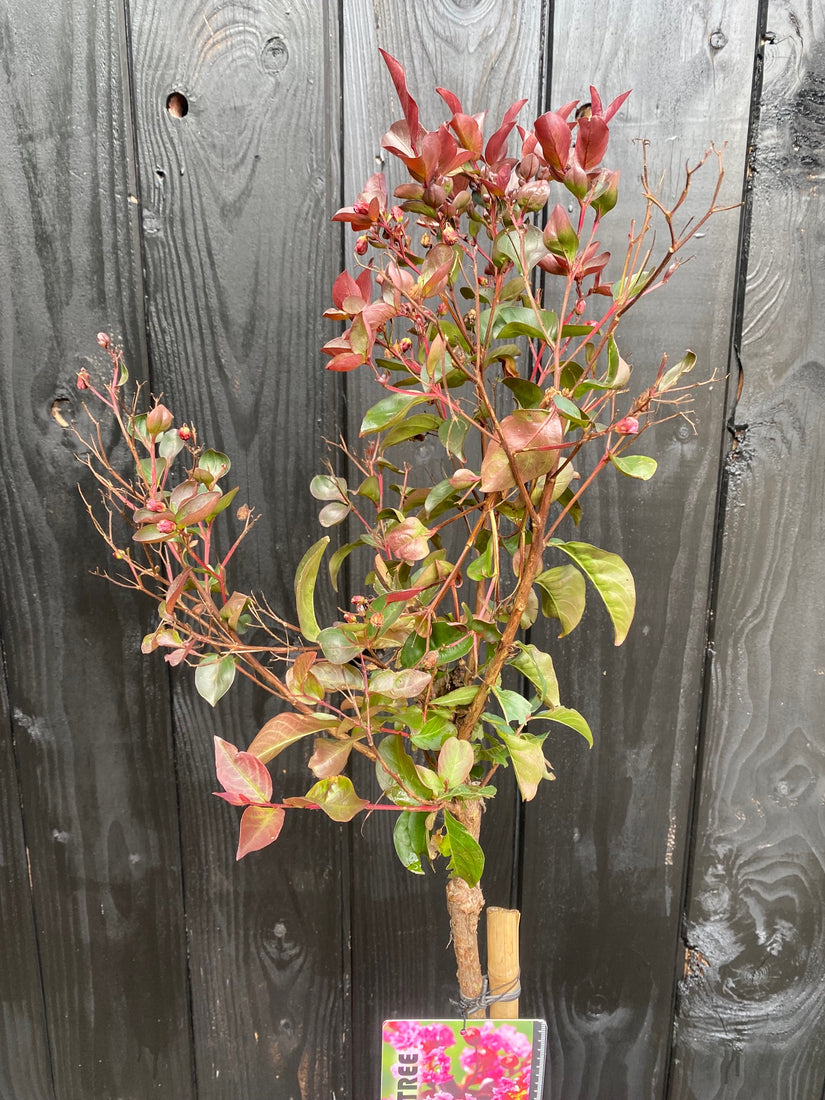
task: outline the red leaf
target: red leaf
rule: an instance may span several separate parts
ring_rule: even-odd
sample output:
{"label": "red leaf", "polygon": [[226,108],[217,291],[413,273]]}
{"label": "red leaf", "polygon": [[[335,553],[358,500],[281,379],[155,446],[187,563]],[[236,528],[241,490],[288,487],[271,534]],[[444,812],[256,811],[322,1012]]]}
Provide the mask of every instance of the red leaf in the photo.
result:
{"label": "red leaf", "polygon": [[454,115],[463,113],[460,101],[454,92],[438,87],[434,90],[439,94],[446,104],[448,108]]}
{"label": "red leaf", "polygon": [[463,147],[477,156],[481,154],[483,147],[483,137],[479,119],[457,112],[450,123]]}
{"label": "red leaf", "polygon": [[507,139],[514,126],[517,115],[527,101],[523,99],[512,104],[505,114],[501,125],[488,141],[485,152],[485,158],[488,164],[493,165],[498,163],[506,153]]}
{"label": "red leaf", "polygon": [[535,132],[541,146],[546,161],[554,178],[559,179],[563,178],[568,162],[571,139],[570,127],[561,115],[553,112],[547,112],[535,121]]}
{"label": "red leaf", "polygon": [[580,119],[578,126],[578,135],[574,152],[577,161],[584,171],[588,172],[596,168],[601,161],[606,151],[609,137],[609,131],[607,125],[603,119],[594,116]]}
{"label": "red leaf", "polygon": [[[616,114],[631,93],[630,89],[619,96],[611,102],[601,115],[606,123],[610,121],[612,117]],[[591,93],[597,94],[593,88],[591,86]],[[594,109],[595,114],[599,113]]]}
{"label": "red leaf", "polygon": [[418,106],[407,89],[406,78],[404,69],[398,61],[383,49],[379,49],[387,67],[396,90],[407,124],[411,143],[414,152],[418,152],[419,146],[420,131]]}
{"label": "red leaf", "polygon": [[268,721],[257,734],[247,751],[261,763],[261,767],[285,749],[308,735],[338,725],[338,719],[331,715],[315,714],[302,715],[290,711],[278,715]]}
{"label": "red leaf", "polygon": [[282,828],[286,812],[281,807],[270,807],[250,806],[244,812],[241,818],[238,849],[235,860],[239,860],[252,851],[259,850],[274,842],[278,837]]}
{"label": "red leaf", "polygon": [[233,745],[215,736],[215,757],[217,778],[228,794],[242,796],[251,802],[265,803],[270,800],[272,792],[272,779],[263,763],[256,757],[247,752],[241,752]]}

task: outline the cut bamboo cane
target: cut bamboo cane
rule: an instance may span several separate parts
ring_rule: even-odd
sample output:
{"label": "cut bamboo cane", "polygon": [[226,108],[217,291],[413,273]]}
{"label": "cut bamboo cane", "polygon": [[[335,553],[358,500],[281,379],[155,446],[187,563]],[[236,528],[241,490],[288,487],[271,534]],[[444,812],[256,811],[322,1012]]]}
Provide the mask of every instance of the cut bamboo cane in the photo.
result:
{"label": "cut bamboo cane", "polygon": [[[519,962],[519,928],[520,914],[518,910],[511,910],[498,907],[488,907],[487,912],[487,969],[490,995],[494,997],[517,989],[520,971]],[[518,998],[511,1000],[495,1001],[490,1005],[489,1014],[492,1019],[518,1019]]]}

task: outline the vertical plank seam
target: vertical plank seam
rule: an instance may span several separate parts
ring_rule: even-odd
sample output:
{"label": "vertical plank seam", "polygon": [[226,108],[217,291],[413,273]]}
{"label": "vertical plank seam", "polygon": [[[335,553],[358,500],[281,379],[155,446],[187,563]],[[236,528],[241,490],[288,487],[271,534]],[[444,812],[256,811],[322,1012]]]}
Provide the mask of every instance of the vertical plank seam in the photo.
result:
{"label": "vertical plank seam", "polygon": [[[340,1100],[355,1100],[355,1076],[353,1026],[353,903],[353,829],[348,829],[345,834],[339,831],[338,848],[341,873],[341,934],[342,1018],[341,1069],[346,1095]],[[338,67],[338,108],[336,120],[338,134],[337,153],[338,162],[337,201],[338,209],[346,204],[344,177],[345,151],[345,99],[344,90],[345,68],[345,0],[325,0],[327,25],[331,31],[332,10],[337,20],[337,48],[335,60]],[[336,377],[333,404],[338,411],[343,436],[348,445],[348,394],[345,374]],[[337,254],[341,271],[345,265],[345,223],[332,223],[337,231]],[[345,562],[342,580],[342,587],[345,598],[351,594],[350,562]],[[328,79],[326,102],[332,107]],[[330,140],[330,154],[333,150],[333,144]],[[328,73],[332,68],[331,63],[327,68]]]}
{"label": "vertical plank seam", "polygon": [[[551,108],[552,54],[555,0],[541,0],[540,17],[541,33],[538,46],[539,56],[537,100],[539,114]],[[521,911],[523,906],[525,856],[525,828],[527,808],[516,787],[513,797],[516,802],[510,888],[510,907]],[[526,678],[521,677],[522,693],[527,697],[530,693]],[[541,214],[542,226],[547,220],[547,210],[545,206]],[[543,289],[547,277],[542,274],[541,281]],[[530,641],[530,631],[526,638]]]}
{"label": "vertical plank seam", "polygon": [[700,682],[700,703],[694,740],[693,775],[688,809],[679,905],[680,921],[675,948],[674,971],[671,993],[671,1036],[661,1095],[664,1100],[671,1096],[678,1030],[678,994],[687,938],[687,907],[691,891],[698,839],[698,824],[715,651],[716,622],[715,615],[718,600],[729,483],[728,459],[731,452],[730,438],[735,438],[738,428],[735,421],[741,381],[741,365],[740,352],[748,269],[753,187],[752,167],[760,121],[763,80],[765,36],[770,0],[757,0],[756,34],[744,174],[742,185],[742,207],[735,270],[723,422],[719,439],[719,461],[705,620],[705,635]]}
{"label": "vertical plank seam", "polygon": [[[136,192],[138,229],[137,233],[138,257],[136,307],[142,314],[146,377],[151,391],[152,385],[151,335],[149,329],[148,293],[144,275],[146,268],[146,254],[143,215],[143,188],[138,150],[134,59],[130,0],[123,0],[118,6],[122,33],[121,47],[124,55],[126,78],[124,85],[124,115],[127,132],[126,145],[132,156]],[[166,696],[169,715],[170,747],[175,795],[175,818],[177,827],[180,911],[183,923],[182,933],[185,964],[185,980],[184,1001],[186,1006],[189,1053],[189,1073],[193,1100],[197,1100],[199,1093],[193,1007],[193,990],[188,913],[186,908],[185,867],[181,814],[181,789],[177,747],[178,735],[173,702],[174,696],[171,667],[167,666],[165,670]]]}
{"label": "vertical plank seam", "polygon": [[22,784],[12,713],[11,692],[2,628],[0,630],[0,662],[2,666],[3,685],[8,703],[8,734],[11,746],[21,826],[21,834],[26,858],[28,889],[40,999],[44,1044],[48,1061],[48,1075],[52,1100],[56,1097],[53,1050],[46,1006],[47,1002],[40,944],[39,927],[36,902],[33,891]]}

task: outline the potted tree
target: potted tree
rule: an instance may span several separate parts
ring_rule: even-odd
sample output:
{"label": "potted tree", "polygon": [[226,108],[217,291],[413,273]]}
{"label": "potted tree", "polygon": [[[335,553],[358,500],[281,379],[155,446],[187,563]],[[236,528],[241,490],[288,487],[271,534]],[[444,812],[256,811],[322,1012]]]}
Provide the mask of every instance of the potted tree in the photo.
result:
{"label": "potted tree", "polygon": [[[409,175],[390,197],[382,174],[372,176],[354,202],[334,215],[355,231],[354,267],[337,276],[327,316],[345,329],[322,348],[329,371],[369,371],[381,395],[364,413],[358,441],[340,441],[337,460],[310,482],[322,530],[345,525],[349,535],[333,547],[326,533],[307,550],[295,573],[295,609],[282,611],[232,586],[233,563],[256,519],[245,506],[230,519],[236,488],[226,488],[231,462],[157,400],[142,412],[138,395],[130,397],[123,352],[102,332],[97,341],[110,354],[111,376],[101,385],[81,370],[77,385],[95,399],[83,459],[97,478],[101,496],[88,509],[118,563],[116,579],[157,600],[158,627],[143,640],[143,652],[162,651],[169,665],[191,665],[199,693],[214,706],[241,674],[284,705],[244,748],[216,738],[216,771],[222,800],[241,808],[238,859],[275,842],[295,810],[321,811],[340,822],[371,811],[393,813],[395,854],[412,874],[443,863],[462,1013],[474,1017],[509,990],[486,991],[477,943],[484,866],[482,814],[503,769],[512,769],[522,798],[529,801],[553,774],[542,745],[554,723],[593,743],[587,720],[558,684],[552,653],[539,649],[526,634],[539,615],[558,621],[560,639],[577,628],[589,594],[605,604],[618,646],[629,631],[635,606],[634,578],[617,554],[578,537],[584,496],[602,475],[648,480],[657,464],[636,447],[653,422],[688,414],[693,353],[669,367],[665,358],[640,387],[619,348],[621,322],[631,307],[664,287],[680,266],[684,248],[719,207],[723,168],[716,148],[687,170],[682,191],[671,204],[661,199],[643,167],[644,216],[628,233],[626,251],[613,259],[599,245],[600,225],[618,203],[618,174],[605,167],[610,122],[627,95],[604,105],[594,88],[587,104],[570,103],[540,116],[529,129],[516,124],[524,101],[513,105],[492,133],[449,92],[439,89],[449,117],[434,130],[425,130],[399,62],[383,54],[404,113],[382,140]],[[267,765],[294,746],[305,753],[311,778],[304,791],[276,792]],[[333,623],[319,624],[313,596],[323,564],[335,591],[346,574],[353,591]],[[679,229],[693,174],[708,158],[717,165],[716,185],[707,207]],[[437,473],[410,468],[404,445],[424,435],[438,441],[442,463]],[[125,473],[105,444],[101,416],[114,418],[131,460]],[[372,789],[357,791],[346,770],[354,753],[371,763]]]}

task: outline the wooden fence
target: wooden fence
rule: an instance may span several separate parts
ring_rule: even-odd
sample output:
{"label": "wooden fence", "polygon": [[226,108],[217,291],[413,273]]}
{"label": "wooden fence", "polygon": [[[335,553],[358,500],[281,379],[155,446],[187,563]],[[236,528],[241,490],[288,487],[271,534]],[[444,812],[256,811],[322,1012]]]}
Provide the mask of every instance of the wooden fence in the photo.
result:
{"label": "wooden fence", "polygon": [[455,983],[439,879],[410,877],[389,858],[389,822],[336,826],[321,815],[296,816],[276,847],[234,864],[235,812],[213,799],[212,734],[245,745],[269,713],[241,688],[212,710],[194,695],[189,677],[138,651],[154,611],[89,574],[106,563],[75,491],[88,483],[63,424],[78,412],[77,369],[102,369],[94,334],[104,328],[125,344],[133,373],[232,456],[238,483],[264,516],[250,541],[238,587],[257,585],[285,605],[295,564],[318,533],[306,483],[320,468],[324,443],[364,406],[360,380],[325,375],[318,347],[333,334],[321,315],[353,241],[328,220],[381,162],[380,135],[399,114],[377,46],[402,59],[427,119],[437,119],[436,84],[495,114],[527,94],[529,117],[598,88],[608,96],[635,89],[613,130],[610,163],[622,168],[624,210],[632,212],[643,135],[667,188],[711,140],[726,142],[727,199],[746,204],[714,222],[668,295],[628,317],[627,353],[640,373],[692,346],[710,383],[698,392],[695,433],[677,419],[655,429],[659,474],[646,486],[605,485],[587,510],[585,538],[621,552],[636,573],[640,606],[629,642],[615,652],[603,618],[594,614],[558,653],[568,698],[589,715],[597,745],[559,736],[547,743],[559,779],[522,813],[508,790],[487,815],[487,901],[523,908],[524,1013],[545,1017],[551,1026],[547,1094],[555,1100],[821,1099],[825,1077],[825,644],[825,541],[823,537],[825,237],[820,189],[825,169],[825,12],[821,0],[317,0],[2,0],[0,7],[0,590],[4,678],[1,684],[0,1097],[4,1100],[369,1100],[377,1095],[377,1046],[383,1017],[444,1014]]}

